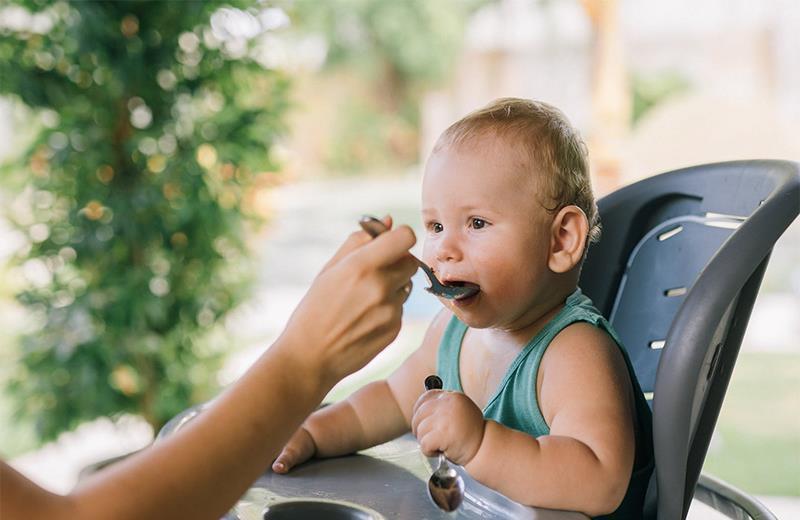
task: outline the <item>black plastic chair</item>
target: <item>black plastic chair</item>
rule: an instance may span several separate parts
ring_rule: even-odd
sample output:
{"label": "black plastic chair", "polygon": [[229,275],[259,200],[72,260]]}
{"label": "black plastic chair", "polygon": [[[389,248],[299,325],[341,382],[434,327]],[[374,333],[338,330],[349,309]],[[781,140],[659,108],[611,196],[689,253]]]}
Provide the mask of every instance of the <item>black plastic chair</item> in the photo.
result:
{"label": "black plastic chair", "polygon": [[697,498],[733,518],[775,518],[764,506],[736,489],[704,476],[698,486],[701,469],[749,317],[774,243],[800,212],[800,164],[788,161],[756,160],[709,164],[682,169],[652,177],[623,188],[597,201],[604,231],[600,242],[591,247],[581,275],[581,288],[614,325],[628,351],[644,392],[652,399],[656,469],[648,495],[646,517],[667,520],[685,518],[697,486]]}

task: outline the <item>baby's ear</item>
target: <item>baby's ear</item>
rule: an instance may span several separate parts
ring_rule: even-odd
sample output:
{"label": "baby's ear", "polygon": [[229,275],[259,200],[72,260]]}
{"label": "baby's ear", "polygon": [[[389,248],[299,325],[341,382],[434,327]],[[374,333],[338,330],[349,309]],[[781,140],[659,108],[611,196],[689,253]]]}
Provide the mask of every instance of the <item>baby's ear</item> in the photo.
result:
{"label": "baby's ear", "polygon": [[588,229],[588,220],[583,210],[573,204],[559,210],[552,222],[550,251],[548,266],[553,273],[566,273],[580,263],[583,257],[587,239]]}

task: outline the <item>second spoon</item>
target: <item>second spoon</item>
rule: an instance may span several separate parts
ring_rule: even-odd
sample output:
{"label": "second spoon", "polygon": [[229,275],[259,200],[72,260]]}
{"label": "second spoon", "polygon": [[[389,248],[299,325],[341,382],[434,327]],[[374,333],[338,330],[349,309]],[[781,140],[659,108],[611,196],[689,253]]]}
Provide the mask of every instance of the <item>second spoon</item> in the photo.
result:
{"label": "second spoon", "polygon": [[[428,482],[428,493],[434,504],[444,511],[449,512],[455,511],[462,503],[464,496],[465,485],[463,479],[453,467],[448,462],[444,454],[441,451],[438,456],[440,461],[438,467],[432,474]],[[437,375],[431,375],[426,378],[424,383],[426,391],[433,389],[442,389],[442,381]]]}

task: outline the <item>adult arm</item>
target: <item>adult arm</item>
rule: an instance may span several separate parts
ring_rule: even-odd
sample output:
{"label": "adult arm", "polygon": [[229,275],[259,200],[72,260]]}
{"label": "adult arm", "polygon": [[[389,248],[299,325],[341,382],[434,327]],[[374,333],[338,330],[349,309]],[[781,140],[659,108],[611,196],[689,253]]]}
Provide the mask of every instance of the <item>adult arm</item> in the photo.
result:
{"label": "adult arm", "polygon": [[360,368],[398,335],[405,292],[401,291],[417,267],[406,253],[416,240],[408,227],[399,227],[372,240],[363,232],[353,234],[320,274],[292,316],[284,332],[239,381],[219,397],[210,408],[175,435],[93,476],[67,497],[48,493],[0,461],[0,519],[61,519],[220,518],[264,470],[299,424],[338,380]]}

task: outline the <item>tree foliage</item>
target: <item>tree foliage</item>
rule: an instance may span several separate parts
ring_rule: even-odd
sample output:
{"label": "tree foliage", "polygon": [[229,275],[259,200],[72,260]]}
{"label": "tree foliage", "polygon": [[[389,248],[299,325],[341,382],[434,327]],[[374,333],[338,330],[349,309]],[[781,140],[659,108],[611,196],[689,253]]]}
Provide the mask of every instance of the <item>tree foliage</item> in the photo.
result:
{"label": "tree foliage", "polygon": [[6,20],[21,17],[29,22],[26,27],[0,25],[0,94],[11,94],[33,109],[39,130],[31,147],[6,168],[6,178],[24,186],[9,216],[28,241],[16,259],[26,283],[18,298],[34,315],[37,326],[21,339],[19,362],[8,385],[22,416],[34,418],[44,440],[87,419],[129,411],[140,414],[156,427],[201,397],[218,364],[218,353],[205,339],[221,317],[241,299],[248,276],[243,230],[246,193],[261,172],[274,170],[269,148],[283,130],[282,121],[287,102],[287,80],[281,73],[264,69],[251,59],[245,39],[222,37],[210,27],[210,17],[223,6],[247,7],[243,1],[166,2],[106,1],[66,3],[46,0],[28,0],[0,8]]}

